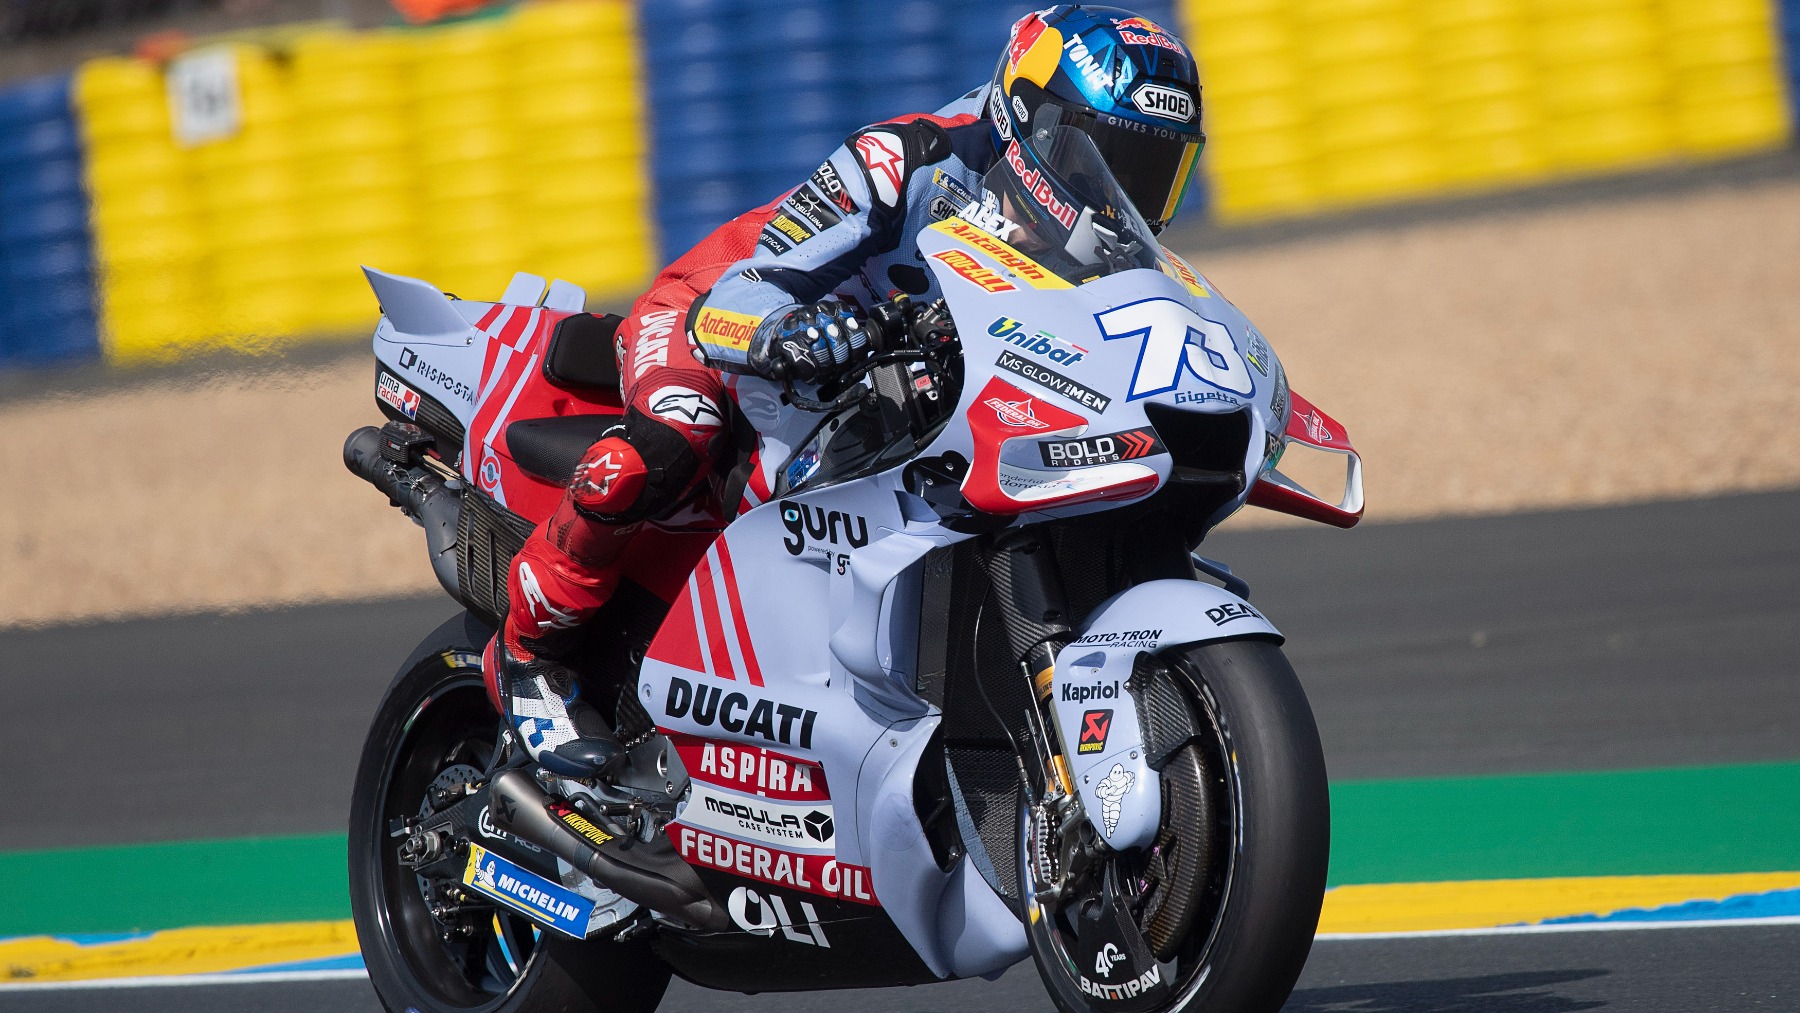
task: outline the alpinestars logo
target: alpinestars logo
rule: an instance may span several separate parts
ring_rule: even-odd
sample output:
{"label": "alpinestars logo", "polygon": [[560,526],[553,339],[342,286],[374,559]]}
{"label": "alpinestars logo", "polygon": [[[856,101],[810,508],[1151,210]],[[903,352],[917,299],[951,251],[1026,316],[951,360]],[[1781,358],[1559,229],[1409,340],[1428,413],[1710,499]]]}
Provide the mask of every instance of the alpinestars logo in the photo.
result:
{"label": "alpinestars logo", "polygon": [[670,386],[656,389],[648,400],[652,415],[662,418],[684,420],[688,425],[698,427],[718,427],[725,423],[713,400],[687,387]]}
{"label": "alpinestars logo", "polygon": [[905,161],[899,137],[888,131],[873,131],[862,135],[855,141],[855,148],[869,172],[870,179],[877,198],[885,205],[892,206],[898,204],[904,181]]}
{"label": "alpinestars logo", "polygon": [[579,461],[570,479],[570,488],[585,498],[603,500],[609,495],[614,483],[624,472],[623,460],[619,452],[610,449],[598,459]]}
{"label": "alpinestars logo", "polygon": [[549,601],[540,584],[538,579],[529,562],[521,561],[519,567],[520,588],[528,607],[530,616],[541,633],[554,629],[567,629],[576,626],[580,618],[573,613],[557,609]]}
{"label": "alpinestars logo", "polygon": [[1011,402],[995,397],[985,400],[984,405],[995,411],[1000,421],[1009,426],[1022,428],[1045,429],[1049,426],[1037,418],[1033,409],[1033,399]]}

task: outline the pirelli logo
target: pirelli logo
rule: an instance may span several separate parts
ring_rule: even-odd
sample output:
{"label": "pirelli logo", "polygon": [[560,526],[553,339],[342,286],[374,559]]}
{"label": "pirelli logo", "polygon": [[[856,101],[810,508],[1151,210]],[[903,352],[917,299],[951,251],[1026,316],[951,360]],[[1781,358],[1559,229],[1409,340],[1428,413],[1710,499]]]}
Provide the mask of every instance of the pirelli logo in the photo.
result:
{"label": "pirelli logo", "polygon": [[1172,268],[1175,276],[1191,294],[1201,298],[1210,298],[1211,294],[1192,269],[1184,260],[1163,246],[1168,266]]}
{"label": "pirelli logo", "polygon": [[983,266],[971,256],[958,250],[946,250],[931,256],[943,263],[962,278],[990,293],[1017,290],[1015,286],[995,272]]}
{"label": "pirelli logo", "polygon": [[1067,289],[1073,286],[1015,248],[959,218],[950,218],[934,226],[934,228],[990,256],[1003,267],[1011,271],[1033,289]]}
{"label": "pirelli logo", "polygon": [[695,319],[694,335],[697,342],[706,347],[743,352],[748,350],[751,338],[760,321],[757,316],[704,306]]}

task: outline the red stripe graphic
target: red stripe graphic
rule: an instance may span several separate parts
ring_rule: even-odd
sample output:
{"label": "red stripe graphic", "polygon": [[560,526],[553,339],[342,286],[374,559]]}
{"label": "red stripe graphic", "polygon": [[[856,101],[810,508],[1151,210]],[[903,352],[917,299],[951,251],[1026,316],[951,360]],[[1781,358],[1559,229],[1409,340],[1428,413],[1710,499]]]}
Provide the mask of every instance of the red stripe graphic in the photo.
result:
{"label": "red stripe graphic", "polygon": [[748,629],[740,596],[726,540],[722,538],[715,542],[721,572],[729,600],[738,645],[746,667],[749,683],[760,688],[765,684]]}
{"label": "red stripe graphic", "polygon": [[724,632],[719,614],[712,581],[711,566],[711,552],[701,559],[692,579],[701,607],[708,647],[712,657],[715,675],[735,682],[736,676],[724,638]]}
{"label": "red stripe graphic", "polygon": [[756,498],[754,502],[758,504],[768,501],[771,495],[771,491],[769,483],[763,472],[763,462],[761,458],[760,449],[753,456],[751,463],[751,469],[748,488]]}
{"label": "red stripe graphic", "polygon": [[493,329],[497,321],[501,320],[503,314],[510,314],[514,312],[510,307],[497,306],[484,315],[480,328],[487,339],[484,355],[484,362],[480,378],[481,391],[486,392],[489,388],[489,381],[493,374],[497,358],[504,347],[496,336],[497,332]]}
{"label": "red stripe graphic", "polygon": [[537,311],[528,312],[521,310],[514,313],[500,332],[499,340],[514,347],[517,351],[522,349],[518,342],[519,335],[525,331],[527,324],[533,321],[537,315]]}

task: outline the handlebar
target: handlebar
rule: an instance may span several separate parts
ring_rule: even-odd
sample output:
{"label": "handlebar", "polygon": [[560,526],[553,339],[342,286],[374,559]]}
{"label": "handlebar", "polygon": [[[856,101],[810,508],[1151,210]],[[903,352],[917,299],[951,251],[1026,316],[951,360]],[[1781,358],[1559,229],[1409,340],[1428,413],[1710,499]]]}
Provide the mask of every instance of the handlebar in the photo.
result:
{"label": "handlebar", "polygon": [[859,383],[880,365],[904,362],[923,362],[939,380],[940,366],[933,356],[949,352],[956,341],[955,325],[942,300],[923,306],[915,305],[908,296],[902,294],[871,308],[868,320],[873,355],[854,366],[837,380],[847,388],[831,400],[819,400],[807,397],[796,390],[791,379],[784,381],[784,401],[800,410],[817,413],[836,412],[853,404],[867,393]]}

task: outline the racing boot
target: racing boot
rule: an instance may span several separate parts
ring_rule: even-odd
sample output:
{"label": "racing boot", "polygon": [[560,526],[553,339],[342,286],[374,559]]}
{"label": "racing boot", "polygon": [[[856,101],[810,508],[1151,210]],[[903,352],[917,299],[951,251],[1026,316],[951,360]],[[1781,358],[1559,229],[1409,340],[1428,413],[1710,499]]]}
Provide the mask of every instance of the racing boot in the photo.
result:
{"label": "racing boot", "polygon": [[494,675],[491,691],[521,746],[548,772],[585,781],[598,777],[623,751],[606,719],[580,696],[579,682],[568,664],[585,625],[617,588],[624,551],[639,523],[620,523],[618,515],[640,498],[646,473],[639,455],[624,439],[614,436],[599,441],[584,455],[556,512],[533,532],[511,565],[508,582],[509,611],[502,629],[487,647],[483,670]]}

